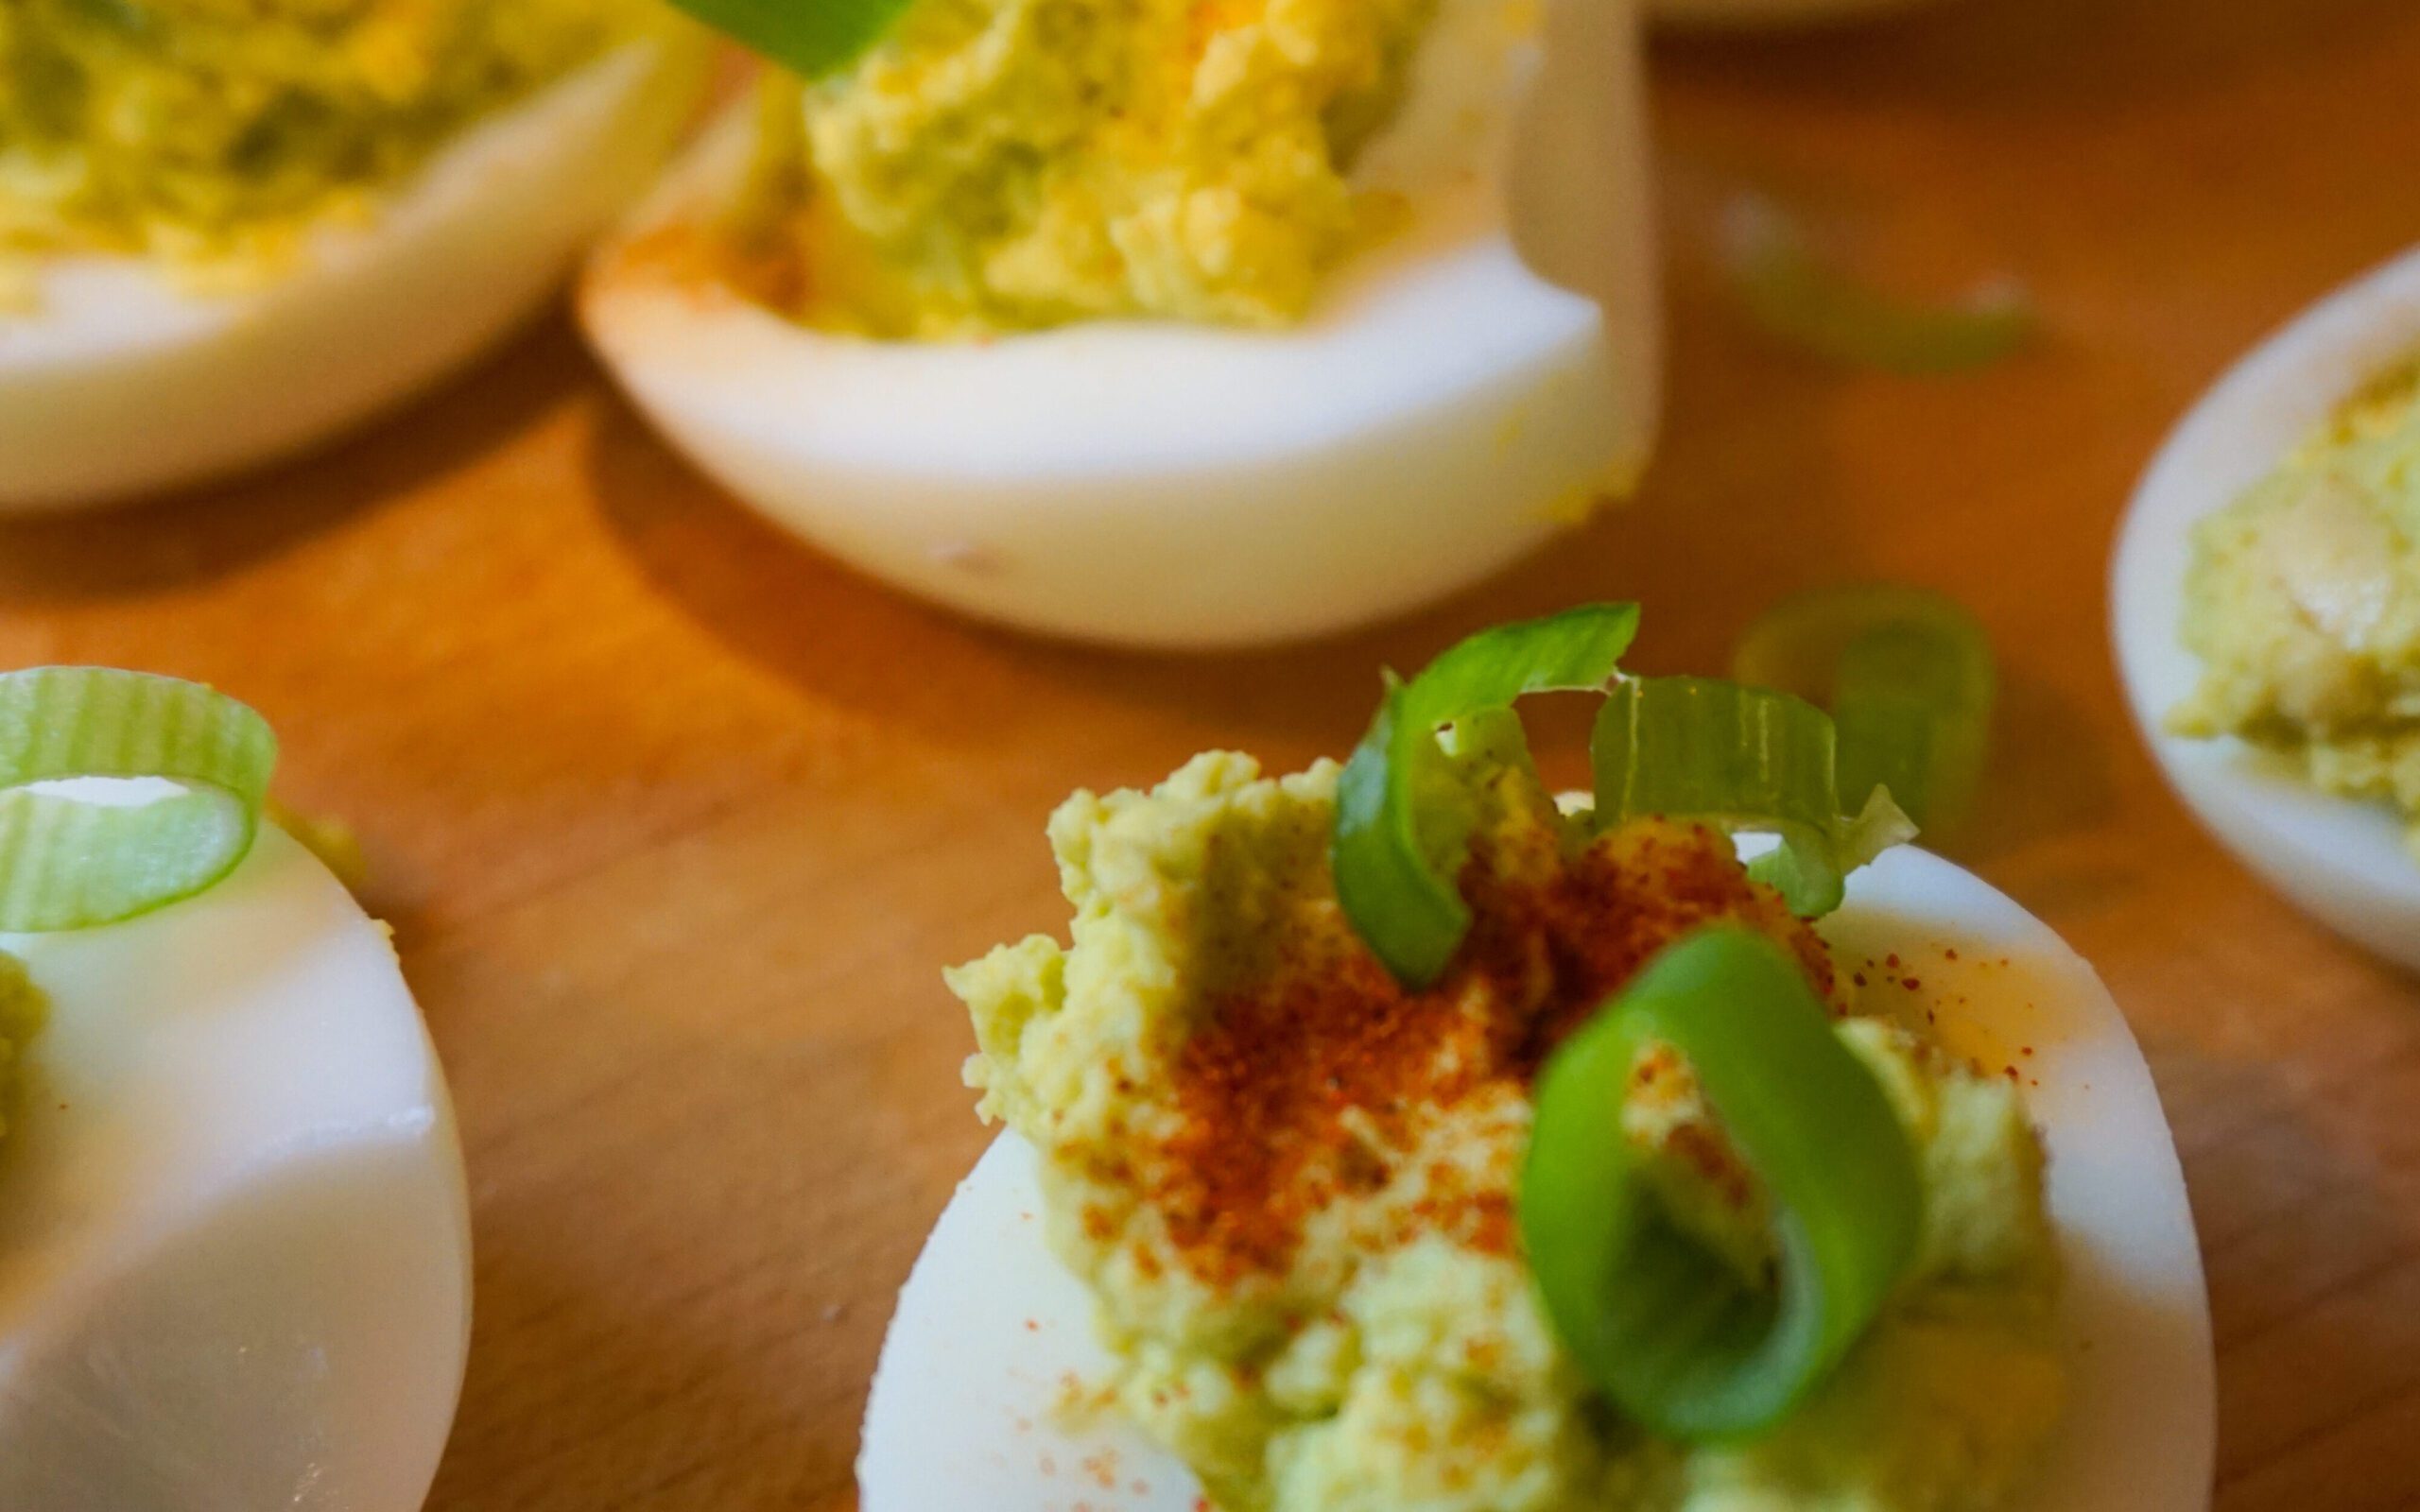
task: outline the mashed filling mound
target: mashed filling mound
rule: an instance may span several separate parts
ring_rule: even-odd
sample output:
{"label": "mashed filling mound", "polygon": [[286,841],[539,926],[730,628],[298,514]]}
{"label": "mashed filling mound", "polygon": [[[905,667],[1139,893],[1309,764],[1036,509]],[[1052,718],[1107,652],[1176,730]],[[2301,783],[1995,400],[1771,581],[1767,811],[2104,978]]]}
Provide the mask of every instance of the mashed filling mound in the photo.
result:
{"label": "mashed filling mound", "polygon": [[[968,1073],[988,1116],[1001,1117],[1041,1151],[1051,1246],[1091,1288],[1117,1371],[1103,1387],[1116,1408],[1191,1465],[1223,1512],[1494,1512],[1979,1509],[1997,1505],[2051,1429],[2063,1374],[2046,1330],[2057,1272],[2042,1202],[2042,1152],[2013,1087],[1938,1054],[1913,1027],[1842,1011],[1842,1040],[1877,1073],[1918,1149],[1928,1208],[1921,1259],[1883,1319],[1811,1404],[1770,1436],[1741,1447],[1695,1448],[1651,1439],[1595,1399],[1554,1338],[1533,1296],[1512,1213],[1535,1074],[1558,1043],[1664,946],[1710,922],[1744,923],[1782,942],[1826,998],[1841,1002],[1827,948],[1708,831],[1651,819],[1597,837],[1563,816],[1523,762],[1464,757],[1454,767],[1479,817],[1462,886],[1477,921],[1446,976],[1420,994],[1400,990],[1341,916],[1326,863],[1337,768],[1269,781],[1243,756],[1200,756],[1154,792],[1072,798],[1049,827],[1074,918],[1072,948],[1035,936],[951,973],[980,1042]],[[1629,1126],[1674,1213],[1753,1278],[1772,1264],[1766,1200],[1675,1057],[1652,1050],[1638,1064]]]}
{"label": "mashed filling mound", "polygon": [[2184,643],[2205,662],[2196,693],[2170,716],[2170,729],[2196,737],[2232,735],[2278,754],[2325,791],[2393,803],[2404,816],[2409,842],[2420,852],[2420,355],[2372,381],[2258,485],[2197,526],[2187,580]]}
{"label": "mashed filling mound", "polygon": [[232,283],[270,271],[305,228],[324,215],[363,211],[376,193],[416,169],[455,134],[640,29],[669,23],[652,0],[10,0],[0,8],[0,280],[28,282],[31,258],[67,251],[158,256]]}
{"label": "mashed filling mound", "polygon": [[918,0],[888,39],[837,76],[769,98],[757,174],[737,215],[742,241],[760,254],[774,250],[794,271],[771,299],[813,325],[885,337],[966,337],[1129,316],[1271,327],[1301,317],[1322,272],[1387,216],[1345,177],[1357,150],[1392,112],[1432,0]]}

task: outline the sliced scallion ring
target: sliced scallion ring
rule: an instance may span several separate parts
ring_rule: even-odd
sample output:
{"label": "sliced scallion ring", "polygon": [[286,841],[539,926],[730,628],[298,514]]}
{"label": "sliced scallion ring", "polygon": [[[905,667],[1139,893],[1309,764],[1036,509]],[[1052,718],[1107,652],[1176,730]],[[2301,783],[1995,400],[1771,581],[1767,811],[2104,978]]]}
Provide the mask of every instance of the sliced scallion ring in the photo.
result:
{"label": "sliced scallion ring", "polygon": [[[1766,937],[1727,927],[1697,935],[1666,952],[1555,1055],[1543,1074],[1518,1208],[1523,1239],[1547,1313],[1576,1364],[1614,1404],[1653,1433],[1682,1440],[1737,1440],[1773,1426],[1821,1385],[1876,1316],[1910,1263],[1922,1228],[1922,1188],[1908,1137],[1873,1074],[1844,1046],[1797,965]],[[1642,1051],[1667,1043],[1687,1060],[1714,1114],[1771,1200],[1778,1258],[1777,1285],[1755,1285],[1675,1222],[1643,1177],[1640,1154],[1624,1133],[1621,1112]]]}
{"label": "sliced scallion ring", "polygon": [[1770,333],[1832,361],[1908,374],[1947,373],[1985,366],[2009,356],[2031,341],[2037,324],[2033,304],[2021,286],[2004,280],[1986,285],[1961,302],[1929,306],[1903,299],[1861,283],[1820,257],[1798,223],[1771,200],[1749,195],[1734,202],[1723,225],[1722,257],[1730,286],[1752,320]]}
{"label": "sliced scallion ring", "polygon": [[913,0],[673,0],[679,8],[744,46],[804,77],[812,79],[849,65],[881,40]]}
{"label": "sliced scallion ring", "polygon": [[[202,891],[230,873],[252,847],[276,755],[276,738],[250,707],[206,687],[176,679],[101,668],[53,667],[0,674],[0,929],[30,932],[74,930],[122,920]],[[156,790],[91,790],[78,779],[157,779]]]}
{"label": "sliced scallion ring", "polygon": [[1810,919],[1831,911],[1843,901],[1846,874],[1916,832],[1884,791],[1875,790],[1855,817],[1843,816],[1833,722],[1822,711],[1792,696],[1709,678],[1629,679],[1615,688],[1600,710],[1591,740],[1596,821],[1603,829],[1647,815],[1704,823],[1728,833],[1774,833],[1782,845],[1751,863],[1751,873],[1775,886],[1794,912]]}
{"label": "sliced scallion ring", "polygon": [[1993,654],[1982,626],[1957,602],[1927,589],[1874,583],[1817,591],[1788,599],[1758,620],[1744,638],[1734,660],[1734,676],[1745,682],[1790,693],[1830,710],[1838,731],[1841,789],[1850,795],[1882,786],[1930,836],[1953,832],[1970,811],[1985,759],[1997,681]]}
{"label": "sliced scallion ring", "polygon": [[1457,883],[1467,850],[1468,831],[1436,789],[1435,776],[1443,759],[1436,737],[1443,726],[1510,706],[1522,696],[1542,691],[1599,689],[1613,677],[1635,632],[1639,612],[1634,603],[1581,607],[1548,618],[1485,630],[1451,647],[1408,683],[1389,676],[1378,713],[1340,778],[1330,857],[1340,901],[1358,933],[1398,980],[1413,989],[1427,986],[1442,972],[1471,923]]}

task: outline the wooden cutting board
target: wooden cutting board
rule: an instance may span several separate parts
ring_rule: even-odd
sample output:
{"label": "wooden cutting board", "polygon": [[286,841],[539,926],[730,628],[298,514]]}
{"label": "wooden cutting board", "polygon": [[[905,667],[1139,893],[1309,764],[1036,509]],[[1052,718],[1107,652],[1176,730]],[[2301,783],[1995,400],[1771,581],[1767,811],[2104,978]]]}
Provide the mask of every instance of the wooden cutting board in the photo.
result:
{"label": "wooden cutting board", "polygon": [[[1668,443],[1642,497],[1541,559],[1408,624],[1287,654],[1156,661],[1042,645],[981,630],[892,596],[762,527],[656,442],[554,318],[448,390],[350,442],[257,480],[107,517],[0,529],[0,662],[116,662],[207,678],[257,702],[285,735],[287,797],[354,819],[460,1099],[477,1211],[479,1319],[466,1400],[433,1512],[629,1512],[849,1506],[857,1416],[890,1300],[926,1228],[984,1141],[957,1076],[970,1036],[936,969],[1063,919],[1039,827],[1066,789],[1149,782],[1200,747],[1228,744],[1288,768],[1351,744],[1385,662],[1409,667],[1471,627],[1597,596],[1645,600],[1644,668],[1712,670],[1753,612],[1789,589],[1876,576],[1941,585],[1974,606],[1997,637],[2009,687],[1986,811],[1960,857],[2045,917],[2100,966],[2140,1028],[2183,1146],[2212,1276],[2221,1362],[2221,1509],[2354,1512],[2420,1504],[2420,989],[2297,918],[2199,834],[2162,787],[2124,718],[2107,651],[2104,575],[2114,522],[2149,452],[2193,396],[2249,342],[2335,284],[2420,238],[2420,7],[2404,0],[1952,0],[1932,13],[1812,42],[1663,43],[1655,55],[1673,319]],[[2011,271],[2037,291],[2048,329],[2037,352],[1974,376],[1920,382],[1836,370],[1780,349],[1737,318],[1711,262],[1721,208],[1750,186],[1805,207],[1912,287]]]}

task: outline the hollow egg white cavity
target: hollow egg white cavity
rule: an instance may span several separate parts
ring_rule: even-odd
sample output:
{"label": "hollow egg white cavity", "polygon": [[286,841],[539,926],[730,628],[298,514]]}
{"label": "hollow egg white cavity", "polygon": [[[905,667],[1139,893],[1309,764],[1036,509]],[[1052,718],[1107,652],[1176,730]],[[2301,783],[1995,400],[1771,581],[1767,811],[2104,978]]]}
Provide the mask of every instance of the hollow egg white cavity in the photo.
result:
{"label": "hollow egg white cavity", "polygon": [[22,1048],[25,1083],[0,1158],[0,1505],[54,1512],[417,1512],[431,1483],[460,1391],[470,1320],[470,1235],[462,1157],[441,1074],[386,935],[309,852],[284,833],[268,827],[233,876],[206,893],[119,925],[53,936],[0,935],[49,998],[46,1022]]}
{"label": "hollow egg white cavity", "polygon": [[2414,250],[2322,301],[2255,351],[2210,390],[2169,438],[2139,486],[2120,532],[2114,566],[2112,616],[2118,658],[2135,717],[2172,788],[2237,858],[2300,907],[2350,938],[2391,960],[2420,970],[2420,859],[2405,847],[2402,824],[2389,809],[2322,792],[2237,739],[2191,740],[2168,733],[2163,721],[2199,681],[2200,663],[2180,640],[2193,527],[2269,472],[2364,381],[2420,346],[2420,250]]}
{"label": "hollow egg white cavity", "polygon": [[[1989,1066],[2014,1065],[2048,1153],[2048,1197],[2066,1272],[2056,1327],[2070,1366],[2070,1401],[2045,1465],[2008,1512],[2206,1512],[2214,1465],[2216,1390],[2204,1276],[2179,1163],[2152,1080],[2124,1018],[2089,966],[2015,903],[1963,870],[1920,850],[1899,850],[1852,878],[1848,904],[1820,927],[1840,959],[1851,964],[1893,954],[1920,965],[1921,985],[1908,995],[1936,1012],[1945,1045]],[[864,1512],[919,1512],[942,1505],[971,1512],[1200,1512],[1200,1489],[1181,1463],[1115,1423],[1078,1427],[1058,1412],[1071,1386],[1103,1378],[1109,1361],[1092,1334],[1093,1309],[1084,1289],[1045,1248],[1034,1152],[1010,1134],[994,1143],[943,1214],[903,1292],[873,1383],[857,1472]]]}
{"label": "hollow egg white cavity", "polygon": [[1305,325],[1287,332],[1242,332],[1167,322],[1098,322],[972,344],[882,343],[821,334],[791,323],[719,283],[699,259],[664,256],[666,237],[704,236],[742,179],[754,129],[744,109],[715,129],[589,269],[580,302],[590,338],[643,410],[700,468],[777,523],[873,576],[975,615],[1049,634],[1163,648],[1261,644],[1324,632],[1407,610],[1502,567],[1581,517],[1601,493],[1624,491],[1646,463],[1658,416],[1660,344],[1635,0],[1443,0],[1399,115],[1355,166],[1357,183],[1402,192],[1413,206],[1409,228],[1339,270]]}
{"label": "hollow egg white cavity", "polygon": [[672,147],[703,86],[708,56],[702,40],[680,32],[629,43],[465,132],[407,181],[389,191],[367,224],[320,227],[286,270],[241,293],[191,292],[169,271],[139,257],[58,256],[37,272],[28,308],[0,312],[0,512],[68,509],[193,483],[296,452],[401,400],[471,358],[531,314],[553,292],[588,242],[639,193]]}

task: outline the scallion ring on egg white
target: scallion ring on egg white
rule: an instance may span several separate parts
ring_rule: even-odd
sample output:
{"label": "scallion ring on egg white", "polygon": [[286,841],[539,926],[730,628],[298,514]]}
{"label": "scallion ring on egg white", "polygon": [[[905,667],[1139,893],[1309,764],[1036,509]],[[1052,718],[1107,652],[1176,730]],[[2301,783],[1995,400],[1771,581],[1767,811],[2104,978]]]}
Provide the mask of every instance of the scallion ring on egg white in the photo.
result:
{"label": "scallion ring on egg white", "polygon": [[[112,922],[200,892],[230,873],[252,846],[277,750],[274,735],[257,713],[233,698],[184,680],[104,668],[50,667],[0,675],[0,931],[72,930]],[[157,780],[154,791],[129,797],[127,780]],[[96,791],[81,779],[118,780]]]}

